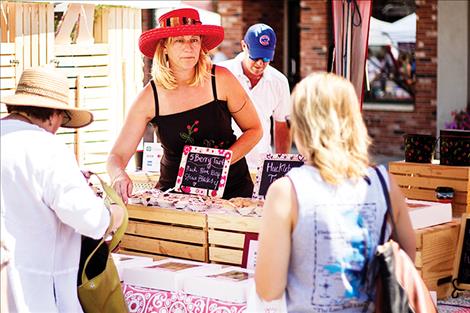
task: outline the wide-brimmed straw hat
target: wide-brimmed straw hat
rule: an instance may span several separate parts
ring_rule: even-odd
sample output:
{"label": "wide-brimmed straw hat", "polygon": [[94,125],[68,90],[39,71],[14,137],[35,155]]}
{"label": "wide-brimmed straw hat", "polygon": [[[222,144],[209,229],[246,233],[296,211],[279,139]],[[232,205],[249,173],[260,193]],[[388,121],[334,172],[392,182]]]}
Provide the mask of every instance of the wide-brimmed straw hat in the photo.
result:
{"label": "wide-brimmed straw hat", "polygon": [[89,125],[93,120],[93,114],[87,110],[76,108],[69,105],[69,90],[66,76],[57,70],[49,67],[37,67],[27,69],[23,71],[14,95],[1,97],[1,102],[8,105],[21,106],[28,106],[42,108],[47,108],[61,110],[66,110],[69,114],[71,119],[60,126],[70,128],[79,128]]}
{"label": "wide-brimmed straw hat", "polygon": [[139,40],[139,49],[144,55],[150,58],[154,57],[155,52],[158,41],[165,38],[190,35],[200,35],[202,38],[202,47],[208,51],[218,46],[224,40],[224,31],[222,26],[202,24],[200,20],[198,11],[191,8],[184,8],[170,11],[159,18],[159,27],[142,33]]}

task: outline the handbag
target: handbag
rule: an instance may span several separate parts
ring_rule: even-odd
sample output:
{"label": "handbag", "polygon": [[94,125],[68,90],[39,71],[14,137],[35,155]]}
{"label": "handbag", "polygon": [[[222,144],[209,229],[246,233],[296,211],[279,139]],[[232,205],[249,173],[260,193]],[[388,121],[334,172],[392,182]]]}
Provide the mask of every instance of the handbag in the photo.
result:
{"label": "handbag", "polygon": [[[107,205],[112,202],[117,204],[124,208],[124,215],[123,222],[117,230],[108,246],[105,240],[111,233],[110,229],[107,230],[103,238],[88,256],[79,275],[81,282],[78,287],[78,295],[82,308],[85,313],[113,313],[128,312],[128,307],[124,298],[118,273],[110,252],[116,248],[123,236],[128,224],[128,215],[126,207],[122,200],[112,188],[97,175],[95,174],[98,178],[106,195],[106,199]],[[98,273],[90,274],[95,270],[98,269]]]}
{"label": "handbag", "polygon": [[381,230],[379,245],[377,249],[375,257],[376,282],[376,295],[375,304],[376,312],[389,313],[433,313],[437,311],[428,289],[407,253],[400,248],[398,243],[390,239],[388,242],[384,243],[386,225],[388,215],[392,223],[393,230],[398,237],[397,230],[393,217],[389,193],[383,176],[378,168],[375,168],[381,184],[386,202],[387,208]]}

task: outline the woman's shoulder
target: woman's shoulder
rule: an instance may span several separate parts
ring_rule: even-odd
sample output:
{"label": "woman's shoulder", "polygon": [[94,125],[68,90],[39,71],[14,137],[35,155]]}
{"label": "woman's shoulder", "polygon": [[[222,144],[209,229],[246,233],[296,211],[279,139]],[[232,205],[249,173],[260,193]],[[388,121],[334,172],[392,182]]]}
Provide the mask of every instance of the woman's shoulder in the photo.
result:
{"label": "woman's shoulder", "polygon": [[217,65],[213,65],[215,68],[215,73],[216,79],[230,79],[234,78],[234,77],[231,71],[225,67]]}
{"label": "woman's shoulder", "polygon": [[[144,111],[150,108],[154,108],[152,106],[147,105],[154,102],[156,97],[157,97],[157,92],[156,85],[152,86],[152,80],[149,80],[149,81],[138,94],[134,102],[134,107]],[[155,86],[155,91],[154,89]]]}
{"label": "woman's shoulder", "polygon": [[242,88],[238,81],[232,73],[225,67],[213,65],[215,66],[215,76],[217,92],[220,99],[226,99],[233,95],[240,95],[242,91]]}
{"label": "woman's shoulder", "polygon": [[287,177],[281,177],[273,182],[269,187],[269,190],[271,194],[276,196],[277,197],[283,197],[290,194],[291,190],[293,189],[293,185],[291,180]]}

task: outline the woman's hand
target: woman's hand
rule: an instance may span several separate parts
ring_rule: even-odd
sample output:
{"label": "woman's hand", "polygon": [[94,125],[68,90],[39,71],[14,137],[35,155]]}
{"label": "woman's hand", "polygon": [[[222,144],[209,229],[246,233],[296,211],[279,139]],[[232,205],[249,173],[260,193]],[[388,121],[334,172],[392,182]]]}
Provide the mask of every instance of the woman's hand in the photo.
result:
{"label": "woman's hand", "polygon": [[128,175],[123,169],[114,179],[112,183],[112,187],[113,187],[126,204],[127,204],[128,200],[128,198],[132,195],[133,185],[132,181]]}

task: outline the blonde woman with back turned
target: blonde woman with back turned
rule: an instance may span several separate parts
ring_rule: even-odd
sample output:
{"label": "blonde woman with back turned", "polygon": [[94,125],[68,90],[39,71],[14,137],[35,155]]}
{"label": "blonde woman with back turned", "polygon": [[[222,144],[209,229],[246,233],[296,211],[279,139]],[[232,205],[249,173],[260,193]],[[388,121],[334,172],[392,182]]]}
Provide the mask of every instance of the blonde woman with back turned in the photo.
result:
{"label": "blonde woman with back turned", "polygon": [[[285,290],[288,312],[358,312],[371,311],[365,287],[367,265],[373,258],[378,242],[386,205],[381,185],[375,169],[370,167],[368,151],[370,140],[361,115],[359,103],[352,83],[334,74],[316,73],[308,76],[297,85],[292,95],[293,111],[290,121],[294,140],[299,151],[307,160],[306,164],[299,168],[292,169],[287,176],[276,181],[271,185],[267,193],[263,215],[255,278],[258,295],[265,300],[278,299]],[[396,184],[383,167],[378,168],[388,182],[392,206],[401,246],[414,260],[415,252],[415,239],[404,198]],[[390,227],[387,227],[387,238],[390,234]]]}

